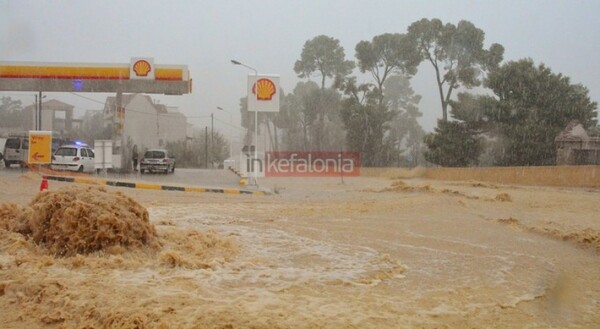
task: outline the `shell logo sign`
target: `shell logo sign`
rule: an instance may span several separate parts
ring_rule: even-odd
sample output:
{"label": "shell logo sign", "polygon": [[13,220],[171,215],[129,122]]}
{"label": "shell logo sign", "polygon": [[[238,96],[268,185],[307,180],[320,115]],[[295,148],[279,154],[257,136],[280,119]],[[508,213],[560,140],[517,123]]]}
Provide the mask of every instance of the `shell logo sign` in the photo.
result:
{"label": "shell logo sign", "polygon": [[248,75],[248,111],[253,112],[279,112],[279,76],[275,75]]}
{"label": "shell logo sign", "polygon": [[130,68],[130,79],[143,79],[154,80],[155,78],[153,66],[154,66],[152,58],[132,58]]}
{"label": "shell logo sign", "polygon": [[136,75],[137,76],[142,77],[146,77],[151,70],[151,65],[145,60],[137,60],[133,65],[133,70]]}
{"label": "shell logo sign", "polygon": [[271,79],[263,78],[258,80],[256,84],[254,84],[253,89],[253,94],[257,95],[256,94],[258,89],[257,100],[262,101],[266,100],[268,101],[272,100],[273,95],[275,94],[277,89],[275,85]]}

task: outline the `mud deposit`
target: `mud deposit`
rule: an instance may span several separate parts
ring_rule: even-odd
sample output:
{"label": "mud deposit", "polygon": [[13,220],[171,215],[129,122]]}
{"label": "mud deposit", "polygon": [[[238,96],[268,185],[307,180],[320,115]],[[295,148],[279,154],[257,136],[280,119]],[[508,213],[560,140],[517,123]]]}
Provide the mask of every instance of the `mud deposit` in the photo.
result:
{"label": "mud deposit", "polygon": [[0,328],[512,328],[597,328],[600,324],[600,253],[598,248],[600,201],[599,190],[512,186],[475,182],[443,182],[423,179],[347,178],[342,185],[339,180],[263,180],[264,186],[276,187],[281,193],[267,197],[133,190],[84,188],[57,182],[51,184],[50,193],[35,193],[40,181],[28,177],[0,178],[0,186],[11,186],[0,194]]}

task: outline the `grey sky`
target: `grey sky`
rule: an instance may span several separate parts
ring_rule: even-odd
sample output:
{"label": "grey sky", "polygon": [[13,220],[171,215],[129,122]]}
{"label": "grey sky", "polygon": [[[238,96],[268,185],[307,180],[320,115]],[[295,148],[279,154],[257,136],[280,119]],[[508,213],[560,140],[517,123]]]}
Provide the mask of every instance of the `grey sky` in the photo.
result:
{"label": "grey sky", "polygon": [[[228,122],[231,116],[215,109],[221,107],[232,113],[234,122],[239,122],[239,98],[244,97],[247,69],[230,64],[230,59],[236,59],[265,73],[279,73],[285,93],[291,91],[299,79],[293,71],[294,62],[298,59],[305,41],[321,34],[339,39],[349,59],[354,60],[354,45],[382,33],[404,33],[410,24],[422,18],[436,18],[456,24],[462,19],[469,20],[486,33],[485,47],[495,42],[505,46],[505,61],[530,57],[537,63],[544,63],[557,73],[569,76],[573,83],[581,83],[589,89],[592,100],[600,101],[600,1],[449,1],[351,1],[335,0],[273,1],[267,0],[241,1],[123,1],[46,1],[0,0],[0,61],[76,62],[87,63],[128,63],[131,57],[153,57],[156,64],[188,64],[193,80],[193,94],[183,96],[153,96],[163,104],[177,106],[199,127],[210,123],[208,118],[199,118],[214,112],[217,119]],[[424,115],[420,123],[430,132],[441,114],[434,76],[428,67],[422,66],[411,82],[415,92],[423,96],[419,109]],[[68,94],[50,93],[50,97],[75,105],[78,110],[101,108],[107,94],[82,94],[99,102],[94,102]],[[33,94],[0,93],[22,99],[25,104],[33,103]]]}

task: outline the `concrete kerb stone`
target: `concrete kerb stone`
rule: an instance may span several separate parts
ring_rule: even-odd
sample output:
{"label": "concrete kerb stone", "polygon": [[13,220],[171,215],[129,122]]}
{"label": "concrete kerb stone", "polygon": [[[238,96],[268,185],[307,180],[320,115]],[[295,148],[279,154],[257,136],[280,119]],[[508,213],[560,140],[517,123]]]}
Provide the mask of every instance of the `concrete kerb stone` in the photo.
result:
{"label": "concrete kerb stone", "polygon": [[250,191],[237,189],[223,188],[190,187],[162,185],[150,183],[117,181],[101,179],[96,179],[88,177],[79,177],[59,176],[43,175],[43,178],[50,180],[65,182],[85,184],[98,185],[144,189],[154,190],[187,192],[206,193],[238,194],[255,195],[265,196],[272,194],[267,191]]}

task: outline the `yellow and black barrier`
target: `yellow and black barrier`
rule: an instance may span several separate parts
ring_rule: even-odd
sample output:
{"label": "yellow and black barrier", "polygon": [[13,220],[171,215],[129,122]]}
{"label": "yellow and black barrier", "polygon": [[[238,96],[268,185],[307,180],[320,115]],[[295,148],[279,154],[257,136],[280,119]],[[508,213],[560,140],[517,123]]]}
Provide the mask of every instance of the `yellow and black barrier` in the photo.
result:
{"label": "yellow and black barrier", "polygon": [[188,192],[234,194],[259,195],[268,195],[271,193],[264,191],[251,191],[235,189],[213,188],[195,187],[172,186],[149,183],[116,181],[101,179],[96,179],[88,177],[51,176],[49,175],[44,175],[43,178],[56,181],[65,182],[108,186],[133,188],[155,190]]}

